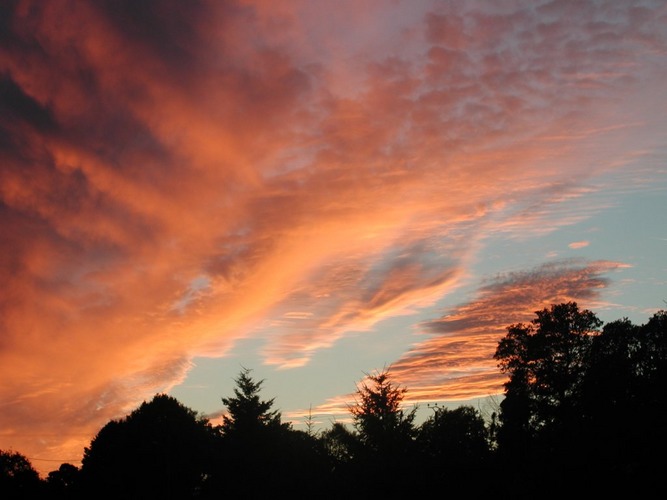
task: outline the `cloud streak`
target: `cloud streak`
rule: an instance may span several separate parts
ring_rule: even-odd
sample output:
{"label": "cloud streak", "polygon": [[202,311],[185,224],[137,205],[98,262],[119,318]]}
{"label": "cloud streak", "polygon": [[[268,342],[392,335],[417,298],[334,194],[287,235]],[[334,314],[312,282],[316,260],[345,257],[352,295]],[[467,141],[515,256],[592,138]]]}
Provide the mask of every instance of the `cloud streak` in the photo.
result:
{"label": "cloud streak", "polygon": [[[404,404],[423,404],[447,401],[463,401],[502,394],[505,378],[500,372],[493,357],[499,341],[506,333],[506,328],[512,324],[532,321],[537,311],[555,304],[572,301],[578,302],[580,307],[594,309],[603,305],[600,301],[601,292],[609,286],[610,280],[606,275],[628,266],[620,262],[571,260],[551,262],[530,270],[500,274],[480,286],[472,300],[449,309],[442,317],[415,325],[416,333],[424,340],[417,340],[405,354],[387,367],[395,383],[408,389],[404,400]],[[352,393],[331,399],[312,410],[313,414],[330,418],[345,418],[350,404],[355,400]],[[308,412],[293,412],[292,417],[296,419],[305,417]]]}
{"label": "cloud streak", "polygon": [[[263,353],[266,363],[283,368],[306,366],[317,351],[329,348],[351,331],[368,331],[387,318],[412,315],[458,289],[470,277],[471,263],[489,235],[528,239],[551,232],[605,208],[590,200],[598,176],[624,167],[623,159],[650,152],[662,143],[650,131],[665,113],[644,104],[643,96],[665,97],[659,77],[665,74],[665,10],[659,1],[607,6],[591,2],[497,2],[492,5],[454,2],[317,2],[292,2],[286,5],[260,1],[134,2],[34,2],[25,0],[0,6],[0,277],[4,285],[0,300],[0,444],[37,456],[78,456],[98,427],[155,393],[183,382],[195,356],[224,356],[238,340],[271,326]],[[453,316],[422,325],[431,332],[455,328],[461,334],[418,346],[395,364],[408,383],[428,397],[462,397],[487,391],[499,381],[483,360],[494,340],[469,323],[473,311],[460,310]],[[540,297],[590,297],[598,275],[620,264],[596,263],[512,278],[522,284]],[[496,329],[510,317],[498,311],[485,326]],[[468,387],[456,386],[456,373],[465,374]],[[450,361],[425,355],[437,348]],[[561,294],[567,280],[579,285]],[[474,313],[492,310],[490,301]],[[525,299],[521,311],[535,308]],[[445,375],[432,375],[438,365]]]}
{"label": "cloud streak", "polygon": [[535,311],[565,302],[575,301],[585,308],[596,310],[602,290],[608,286],[609,280],[605,274],[628,266],[622,263],[605,261],[590,262],[581,261],[559,261],[543,265],[533,270],[502,274],[480,287],[474,300],[454,308],[441,318],[421,323],[420,330],[430,338],[417,344],[390,368],[407,385],[415,388],[412,397],[421,400],[461,400],[488,396],[501,393],[504,380],[493,359],[498,342],[506,333],[507,325],[533,320]]}

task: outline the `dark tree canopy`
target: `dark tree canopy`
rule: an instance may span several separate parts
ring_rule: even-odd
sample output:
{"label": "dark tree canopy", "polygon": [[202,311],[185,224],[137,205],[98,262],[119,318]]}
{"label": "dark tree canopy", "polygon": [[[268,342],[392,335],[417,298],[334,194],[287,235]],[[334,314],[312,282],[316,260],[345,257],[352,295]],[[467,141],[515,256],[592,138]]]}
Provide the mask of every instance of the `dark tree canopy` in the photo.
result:
{"label": "dark tree canopy", "polygon": [[354,425],[364,445],[375,451],[386,451],[386,447],[408,443],[415,437],[414,421],[416,416],[416,407],[406,413],[401,406],[407,389],[393,384],[387,369],[367,376],[367,382],[361,382],[357,388],[357,403],[349,408],[353,416]]}
{"label": "dark tree canopy", "polygon": [[273,409],[274,399],[263,400],[260,394],[263,380],[257,381],[252,378],[250,369],[243,368],[235,381],[234,396],[221,398],[228,410],[220,427],[221,439],[211,485],[212,492],[238,498],[269,498],[279,491],[292,495],[299,495],[315,479],[320,479],[325,463],[318,451],[318,441],[304,432],[293,430],[291,424],[282,421],[281,412]]}
{"label": "dark tree canopy", "polygon": [[81,472],[83,485],[89,495],[102,491],[120,498],[191,498],[196,496],[207,473],[207,454],[212,445],[212,430],[208,422],[170,396],[158,394],[149,402],[145,402],[125,418],[111,421],[103,427],[84,452]]}
{"label": "dark tree canopy", "polygon": [[667,386],[667,317],[664,311],[657,312],[645,325],[637,326],[625,318],[606,324],[600,332],[601,321],[590,311],[580,311],[575,303],[555,305],[536,313],[537,317],[529,324],[510,325],[506,336],[499,343],[495,356],[501,370],[509,375],[505,388],[505,397],[500,406],[500,425],[496,436],[502,464],[516,464],[508,473],[517,476],[519,482],[538,484],[554,483],[566,490],[577,473],[586,472],[592,485],[611,480],[621,484],[634,484],[636,492],[655,494],[654,479],[662,468],[654,458],[662,454],[667,444],[667,419],[662,409]]}
{"label": "dark tree canopy", "polygon": [[0,497],[10,499],[22,499],[31,500],[38,497],[40,492],[40,480],[39,475],[30,462],[28,458],[18,452],[10,451],[0,450]]}
{"label": "dark tree canopy", "polygon": [[569,302],[536,312],[537,317],[528,324],[521,323],[508,326],[507,334],[499,343],[494,356],[502,372],[508,374],[509,378],[505,385],[505,398],[501,404],[500,420],[502,425],[497,438],[506,451],[513,450],[518,453],[525,453],[536,437],[540,436],[546,438],[561,427],[572,423],[573,412],[585,373],[587,352],[602,323],[595,314],[587,310],[580,310],[575,302]]}
{"label": "dark tree canopy", "polygon": [[667,494],[662,457],[667,446],[667,419],[663,401],[667,388],[667,312],[661,310],[639,327],[625,318],[604,325],[594,314],[570,302],[539,310],[531,322],[510,325],[494,356],[507,380],[499,411],[488,423],[473,406],[439,407],[420,425],[415,425],[417,407],[408,412],[402,407],[407,389],[393,383],[387,369],[367,376],[357,386],[355,403],[349,407],[353,425],[333,423],[328,430],[317,431],[311,414],[306,431],[296,430],[273,408],[274,400],[261,398],[262,381],[254,380],[248,368],[240,371],[232,396],[221,398],[227,410],[218,428],[168,395],[158,394],[125,417],[106,423],[85,450],[81,468],[65,463],[42,480],[23,454],[0,450],[0,499],[8,499],[186,499],[312,497],[332,499],[416,497],[438,495],[522,499],[575,494],[594,497],[627,489],[639,498],[662,498]]}
{"label": "dark tree canopy", "polygon": [[360,444],[358,435],[343,424],[339,422],[334,422],[328,430],[321,432],[320,439],[326,452],[334,464],[334,467],[343,467],[351,462],[357,455]]}
{"label": "dark tree canopy", "polygon": [[228,413],[224,415],[221,429],[224,435],[244,435],[251,436],[263,428],[278,429],[286,429],[290,426],[281,422],[281,413],[277,410],[272,410],[274,399],[262,400],[259,394],[264,380],[256,381],[251,377],[251,370],[244,367],[235,380],[234,397],[221,397],[223,404],[227,407]]}
{"label": "dark tree canopy", "polygon": [[357,478],[360,491],[369,496],[383,496],[391,493],[398,494],[398,490],[406,487],[411,481],[407,480],[413,473],[416,466],[415,455],[415,445],[416,429],[414,423],[416,416],[417,407],[407,412],[401,407],[407,389],[393,384],[387,369],[366,376],[366,380],[357,385],[356,402],[350,409],[360,443],[354,462],[365,472],[363,476]]}
{"label": "dark tree canopy", "polygon": [[594,339],[588,359],[588,368],[582,389],[581,402],[581,411],[584,416],[582,433],[586,436],[588,445],[600,456],[599,461],[614,469],[624,462],[635,471],[648,470],[655,465],[645,457],[662,453],[667,445],[667,419],[663,410],[667,384],[667,312],[659,311],[645,324],[638,327],[625,318],[606,324],[601,335]]}
{"label": "dark tree canopy", "polygon": [[480,412],[471,406],[464,405],[454,409],[443,407],[433,407],[434,413],[419,427],[417,440],[420,454],[420,482],[424,492],[446,490],[453,495],[469,495],[471,483],[476,485],[476,493],[480,495],[486,490],[491,498],[496,489],[488,489],[493,472],[492,455],[489,427]]}
{"label": "dark tree canopy", "polygon": [[57,470],[49,472],[46,480],[45,489],[48,498],[57,499],[68,499],[79,498],[80,492],[80,472],[79,468],[69,463],[62,463]]}
{"label": "dark tree canopy", "polygon": [[436,460],[439,464],[455,468],[459,466],[478,465],[487,461],[490,454],[490,446],[487,426],[483,416],[473,406],[464,405],[454,409],[442,408],[436,408],[433,414],[420,426],[419,433],[420,448],[426,453],[429,459]]}

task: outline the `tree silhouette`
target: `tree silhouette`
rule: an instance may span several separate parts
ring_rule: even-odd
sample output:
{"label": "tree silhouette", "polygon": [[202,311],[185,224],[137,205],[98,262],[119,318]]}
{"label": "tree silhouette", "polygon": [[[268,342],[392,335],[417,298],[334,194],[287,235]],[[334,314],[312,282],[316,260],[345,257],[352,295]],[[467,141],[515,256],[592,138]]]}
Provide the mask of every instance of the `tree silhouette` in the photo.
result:
{"label": "tree silhouette", "polygon": [[[590,311],[580,311],[573,302],[538,311],[530,325],[521,324],[508,326],[508,334],[499,343],[495,356],[502,371],[509,374],[501,409],[498,433],[499,458],[506,474],[505,483],[528,490],[548,486],[554,494],[576,487],[583,495],[582,486],[597,495],[632,485],[633,493],[645,497],[661,497],[667,492],[662,482],[657,480],[664,471],[664,461],[658,460],[667,445],[667,418],[662,410],[667,382],[667,316],[664,311],[657,312],[644,326],[635,326],[626,318],[609,323],[600,331],[601,321]],[[589,479],[583,486],[577,478],[583,474]]]}
{"label": "tree silhouette", "polygon": [[420,425],[417,441],[422,458],[421,482],[427,484],[430,490],[446,488],[450,491],[456,490],[461,493],[468,489],[472,481],[476,484],[478,493],[482,491],[482,483],[486,489],[490,486],[489,476],[491,472],[491,449],[487,425],[482,415],[473,406],[465,405],[454,409],[436,407],[433,414]]}
{"label": "tree silhouette", "polygon": [[354,498],[359,492],[359,485],[365,472],[358,464],[360,460],[362,445],[358,433],[339,422],[334,422],[329,429],[323,431],[318,437],[327,461],[329,478],[335,489],[331,490],[330,498]]}
{"label": "tree silhouette", "polygon": [[84,451],[81,473],[82,485],[87,496],[104,494],[112,497],[129,499],[166,498],[183,499],[196,497],[208,472],[208,452],[212,447],[212,430],[208,422],[170,396],[158,394],[149,402],[145,402],[125,418],[111,421],[102,428]]}
{"label": "tree silhouette", "polygon": [[288,430],[291,425],[281,422],[281,413],[277,410],[271,410],[274,404],[274,399],[263,400],[259,397],[263,380],[256,381],[250,376],[251,370],[244,367],[235,380],[234,397],[221,398],[223,403],[228,408],[228,414],[224,415],[221,430],[224,435],[236,438],[251,439],[258,437],[262,430]]}
{"label": "tree silhouette", "polygon": [[320,438],[328,455],[332,460],[335,468],[349,463],[353,461],[357,454],[360,446],[359,435],[347,428],[343,423],[336,422],[332,424],[331,428],[321,433]]}
{"label": "tree silhouette", "polygon": [[366,471],[364,485],[369,494],[376,495],[391,491],[396,492],[396,488],[403,486],[403,481],[413,473],[416,430],[414,423],[417,407],[406,413],[401,404],[408,389],[392,384],[388,370],[384,370],[367,376],[365,381],[358,384],[356,394],[356,403],[350,407],[354,425],[360,440],[361,446],[355,463]]}
{"label": "tree silhouette", "polygon": [[46,481],[46,490],[48,493],[48,498],[59,499],[71,499],[80,497],[79,487],[80,469],[73,465],[68,463],[63,463],[57,470],[49,472]]}
{"label": "tree silhouette", "polygon": [[367,376],[368,382],[361,382],[357,388],[357,403],[350,408],[354,421],[354,425],[364,445],[374,451],[381,452],[387,451],[387,447],[404,446],[411,442],[415,435],[414,421],[416,416],[416,407],[406,414],[401,404],[408,389],[392,385],[387,369]]}
{"label": "tree silhouette", "polygon": [[223,397],[222,401],[228,410],[220,427],[221,439],[210,495],[222,493],[238,498],[265,498],[279,494],[303,494],[302,489],[314,481],[320,481],[325,462],[317,451],[318,440],[304,432],[293,430],[291,424],[282,422],[281,412],[273,409],[274,399],[263,400],[260,395],[263,380],[257,381],[252,378],[250,369],[244,367],[235,380],[234,397]]}
{"label": "tree silhouette", "polygon": [[491,451],[488,439],[488,431],[483,417],[473,406],[464,405],[454,409],[442,408],[436,408],[433,415],[428,418],[419,428],[419,439],[420,447],[430,458],[447,467],[478,465],[488,460]]}
{"label": "tree silhouette", "polygon": [[578,399],[586,368],[587,354],[593,339],[602,323],[595,314],[587,310],[580,310],[575,302],[569,302],[536,312],[537,317],[528,324],[515,324],[508,327],[507,334],[499,343],[494,356],[502,372],[510,376],[505,385],[505,398],[500,405],[500,417],[501,427],[498,433],[499,446],[503,452],[526,456],[535,451],[536,440],[540,439],[539,448],[553,457],[557,450],[566,446],[565,439],[577,418]]}
{"label": "tree silhouette", "polygon": [[221,398],[228,410],[217,428],[173,398],[160,393],[125,417],[105,424],[85,450],[81,469],[64,463],[43,482],[26,457],[16,452],[0,450],[0,499],[45,498],[57,499],[96,498],[150,499],[306,497],[316,492],[318,498],[367,498],[423,495],[443,491],[480,498],[493,496],[516,499],[572,493],[598,495],[630,488],[635,496],[661,499],[667,492],[662,478],[665,462],[660,458],[667,447],[667,418],[662,406],[667,384],[667,312],[661,310],[639,327],[625,318],[604,325],[595,315],[572,302],[537,311],[534,321],[510,325],[494,356],[502,372],[508,375],[498,421],[487,424],[474,407],[439,408],[419,426],[415,428],[416,408],[406,412],[402,405],[407,389],[392,383],[387,369],[367,376],[357,386],[355,403],[349,407],[354,426],[335,423],[327,430],[314,434],[312,417],[307,432],[294,430],[273,407],[275,400],[260,397],[263,381],[253,380],[250,369],[241,369],[232,396]]}
{"label": "tree silhouette", "polygon": [[582,441],[589,447],[585,450],[587,459],[596,465],[596,473],[611,471],[617,477],[625,477],[637,481],[640,476],[650,477],[659,472],[659,463],[650,458],[663,452],[667,443],[667,418],[661,409],[664,405],[664,395],[667,388],[667,314],[660,310],[644,325],[638,327],[625,318],[606,324],[601,334],[594,339],[589,355],[587,371],[582,390],[581,406],[584,417],[582,424]]}
{"label": "tree silhouette", "polygon": [[22,499],[31,500],[40,496],[41,483],[39,475],[30,462],[25,456],[18,452],[0,450],[0,497],[7,500]]}

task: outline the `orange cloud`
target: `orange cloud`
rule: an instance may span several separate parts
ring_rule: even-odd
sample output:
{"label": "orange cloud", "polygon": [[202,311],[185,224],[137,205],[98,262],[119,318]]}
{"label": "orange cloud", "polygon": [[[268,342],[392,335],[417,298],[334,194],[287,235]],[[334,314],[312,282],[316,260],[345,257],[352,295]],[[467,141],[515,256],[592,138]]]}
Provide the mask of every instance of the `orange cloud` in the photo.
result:
{"label": "orange cloud", "polygon": [[578,242],[573,242],[568,245],[569,248],[575,249],[584,248],[590,245],[590,241],[576,241]]}
{"label": "orange cloud", "polygon": [[[408,389],[404,404],[422,404],[443,401],[462,401],[502,394],[505,378],[499,370],[493,357],[499,341],[506,333],[506,326],[534,319],[535,311],[563,302],[576,301],[582,308],[594,308],[603,289],[608,286],[609,280],[605,274],[627,266],[617,262],[561,261],[543,265],[533,270],[501,275],[480,287],[473,301],[454,308],[441,318],[421,323],[419,333],[427,338],[418,342],[399,359],[387,367],[396,383]],[[344,418],[349,412],[347,407],[354,402],[354,393],[330,399],[324,404],[312,409],[312,413],[320,418]],[[301,411],[290,414],[295,419],[302,418],[309,413]]]}
{"label": "orange cloud", "polygon": [[609,283],[603,274],[626,266],[620,263],[604,261],[590,262],[565,261],[544,265],[532,271],[518,272],[500,276],[480,289],[475,300],[460,306],[439,319],[423,323],[420,328],[431,337],[417,344],[413,349],[392,365],[391,369],[402,383],[415,388],[415,395],[428,400],[446,400],[469,399],[501,393],[504,380],[497,368],[493,356],[498,342],[506,332],[505,328],[511,324],[531,321],[535,312],[551,305],[575,300],[583,307],[593,308],[601,292]]}
{"label": "orange cloud", "polygon": [[[622,121],[650,131],[652,116],[630,116],[652,75],[664,70],[665,39],[659,9],[620,6],[612,17],[597,5],[490,6],[487,12],[455,3],[317,2],[103,2],[77,5],[23,0],[2,6],[0,14],[0,278],[4,286],[0,296],[0,448],[11,447],[33,457],[77,458],[94,433],[110,418],[121,416],[141,401],[184,380],[195,356],[224,356],[237,340],[271,324],[273,328],[263,352],[267,363],[283,367],[302,366],[352,330],[366,331],[384,319],[417,312],[457,289],[469,277],[471,261],[489,234],[530,238],[583,219],[602,207],[588,182],[638,153],[624,148]],[[444,343],[450,373],[465,374],[468,388],[431,375],[428,358],[418,349],[396,364],[417,392],[449,398],[481,393],[498,383],[483,360],[494,340],[462,323],[467,340]],[[556,287],[580,276],[572,270],[547,275]],[[426,326],[431,332],[454,323],[450,317]],[[487,326],[497,328],[506,317],[497,313]],[[536,306],[522,301],[522,312]]]}

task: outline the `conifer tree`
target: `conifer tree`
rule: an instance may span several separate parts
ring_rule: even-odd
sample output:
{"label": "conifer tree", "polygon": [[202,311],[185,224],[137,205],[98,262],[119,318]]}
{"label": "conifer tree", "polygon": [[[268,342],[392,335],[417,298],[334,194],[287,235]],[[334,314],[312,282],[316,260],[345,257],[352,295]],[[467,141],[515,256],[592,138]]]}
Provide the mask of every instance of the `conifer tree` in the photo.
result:
{"label": "conifer tree", "polygon": [[251,370],[244,367],[235,380],[236,384],[233,397],[221,398],[229,413],[224,415],[221,429],[223,434],[229,436],[235,434],[248,437],[262,428],[280,429],[289,429],[291,425],[281,422],[281,413],[277,410],[271,410],[274,404],[274,398],[267,400],[261,400],[260,393],[264,380],[256,381],[251,377]]}

